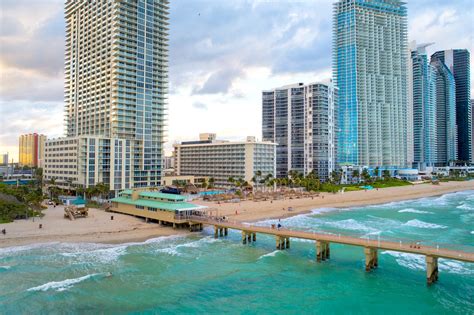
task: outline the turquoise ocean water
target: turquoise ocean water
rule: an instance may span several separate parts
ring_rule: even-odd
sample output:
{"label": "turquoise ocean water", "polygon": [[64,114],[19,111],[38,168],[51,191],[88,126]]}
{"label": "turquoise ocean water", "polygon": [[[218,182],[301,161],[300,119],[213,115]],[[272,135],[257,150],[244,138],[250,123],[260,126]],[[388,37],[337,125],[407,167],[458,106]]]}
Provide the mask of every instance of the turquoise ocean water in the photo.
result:
{"label": "turquoise ocean water", "polygon": [[[454,261],[440,260],[440,280],[436,285],[426,287],[424,256],[379,251],[379,268],[369,274],[364,271],[364,257],[362,248],[331,244],[331,260],[316,264],[314,242],[294,240],[289,251],[274,251],[275,243],[273,237],[258,235],[257,242],[251,245],[241,245],[239,232],[231,231],[227,238],[214,239],[210,228],[202,233],[189,236],[156,238],[145,242],[113,245],[62,243],[40,244],[0,249],[0,314],[117,313],[257,313],[261,314],[282,313],[303,314],[326,313],[445,314],[449,313],[474,314],[474,265]],[[296,216],[282,221],[283,227],[365,237],[398,240],[414,239],[423,243],[446,245],[474,251],[474,190],[436,197],[360,208],[315,210],[312,214]],[[272,221],[258,223],[268,226]]]}

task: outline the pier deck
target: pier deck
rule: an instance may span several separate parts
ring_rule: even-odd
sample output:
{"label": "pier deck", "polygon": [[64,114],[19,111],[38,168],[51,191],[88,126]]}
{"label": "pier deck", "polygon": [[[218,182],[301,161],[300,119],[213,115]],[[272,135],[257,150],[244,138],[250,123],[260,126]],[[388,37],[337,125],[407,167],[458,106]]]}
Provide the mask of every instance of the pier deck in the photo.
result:
{"label": "pier deck", "polygon": [[282,249],[289,248],[290,238],[296,238],[315,241],[317,249],[317,257],[318,261],[324,260],[329,258],[329,243],[335,243],[363,247],[366,258],[366,270],[369,271],[378,266],[378,257],[377,253],[378,249],[422,255],[426,256],[427,272],[427,280],[429,284],[437,281],[438,277],[438,258],[442,258],[471,263],[474,263],[474,252],[470,252],[459,250],[429,246],[417,244],[417,242],[397,242],[382,240],[374,240],[357,237],[292,230],[253,225],[214,219],[207,217],[193,217],[189,218],[191,224],[210,225],[215,226],[215,236],[218,237],[218,231],[220,231],[220,235],[227,234],[227,229],[233,229],[242,231],[242,240],[244,244],[248,242],[255,241],[257,233],[272,235],[277,238],[277,249]]}

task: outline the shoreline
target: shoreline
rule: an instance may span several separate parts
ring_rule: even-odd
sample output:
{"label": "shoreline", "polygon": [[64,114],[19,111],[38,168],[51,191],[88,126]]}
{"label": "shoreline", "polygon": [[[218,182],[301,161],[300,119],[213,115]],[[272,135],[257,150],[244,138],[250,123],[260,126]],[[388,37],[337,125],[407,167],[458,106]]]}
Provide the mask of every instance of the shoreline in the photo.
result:
{"label": "shoreline", "polygon": [[[284,219],[300,215],[309,214],[316,210],[325,209],[331,209],[328,211],[323,212],[325,213],[329,213],[336,210],[352,208],[356,208],[366,206],[373,206],[387,204],[392,202],[396,202],[413,201],[421,199],[426,198],[438,197],[450,194],[467,191],[474,190],[474,186],[472,189],[470,188],[463,190],[457,190],[449,192],[442,192],[430,195],[426,195],[422,197],[419,197],[403,199],[388,201],[375,202],[367,204],[354,205],[346,206],[337,205],[332,207],[319,207],[311,209],[306,210],[302,210],[297,213],[292,212],[276,217],[271,217],[266,219],[272,220],[279,219]],[[250,221],[246,221],[249,223],[253,223],[261,221],[261,219],[257,219]]]}
{"label": "shoreline", "polygon": [[[200,201],[194,203],[215,209],[213,216],[217,212],[218,216],[225,216],[232,220],[243,222],[252,223],[263,220],[282,219],[298,215],[311,213],[315,209],[330,208],[341,209],[384,204],[394,202],[398,202],[418,199],[437,196],[464,191],[474,190],[474,181],[467,181],[463,182],[444,182],[437,186],[430,184],[421,184],[410,186],[393,187],[367,191],[354,191],[334,194],[328,193],[321,193],[319,197],[299,199],[291,199],[268,201],[243,201],[239,203],[220,203]],[[293,211],[287,211],[288,207],[292,207]]]}
{"label": "shoreline", "polygon": [[[134,242],[143,242],[150,239],[165,236],[191,235],[187,229],[176,229],[160,226],[155,223],[146,223],[143,219],[117,213],[110,213],[96,209],[90,209],[88,217],[70,221],[64,218],[63,206],[53,207],[49,205],[44,217],[26,220],[19,220],[12,223],[1,224],[0,228],[8,230],[6,235],[0,235],[0,248],[55,242],[74,243],[120,244]],[[218,204],[214,202],[198,201],[194,203],[216,209],[219,216],[225,216],[232,220],[250,223],[266,220],[283,219],[299,215],[308,214],[315,210],[327,208],[331,209],[352,208],[412,200],[443,195],[470,190],[474,190],[474,181],[468,182],[449,182],[436,186],[429,184],[423,184],[412,186],[394,187],[368,191],[355,191],[335,194],[321,193],[319,197],[256,202],[252,201],[243,201],[239,203]],[[293,211],[283,210],[292,207]],[[39,224],[43,224],[43,228],[39,229]],[[113,214],[114,219],[110,220]]]}

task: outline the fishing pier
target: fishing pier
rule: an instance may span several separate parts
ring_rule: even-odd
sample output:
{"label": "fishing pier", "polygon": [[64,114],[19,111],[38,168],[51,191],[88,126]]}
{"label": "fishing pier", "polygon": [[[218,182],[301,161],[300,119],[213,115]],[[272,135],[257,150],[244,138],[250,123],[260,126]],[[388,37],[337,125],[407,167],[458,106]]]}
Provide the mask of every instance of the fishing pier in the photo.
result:
{"label": "fishing pier", "polygon": [[386,250],[414,254],[425,255],[427,284],[434,284],[438,279],[438,259],[442,258],[470,263],[474,263],[474,253],[458,250],[421,245],[414,242],[397,242],[365,239],[363,238],[330,234],[318,233],[284,229],[272,227],[259,226],[221,220],[210,217],[191,216],[189,219],[190,226],[198,226],[202,230],[203,225],[214,226],[214,237],[220,237],[227,236],[229,229],[239,230],[242,234],[242,243],[245,244],[256,242],[257,238],[257,234],[263,234],[275,236],[277,250],[284,250],[290,248],[290,239],[293,238],[315,241],[316,257],[316,262],[322,262],[331,257],[330,246],[331,243],[348,245],[362,247],[365,255],[365,269],[368,273],[373,269],[378,267],[378,250]]}

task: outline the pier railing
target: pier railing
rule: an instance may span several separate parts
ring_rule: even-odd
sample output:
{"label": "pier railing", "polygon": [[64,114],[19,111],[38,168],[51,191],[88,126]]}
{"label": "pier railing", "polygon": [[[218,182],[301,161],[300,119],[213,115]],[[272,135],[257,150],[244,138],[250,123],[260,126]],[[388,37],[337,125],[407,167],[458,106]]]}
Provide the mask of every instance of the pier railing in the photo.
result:
{"label": "pier railing", "polygon": [[474,261],[474,246],[436,243],[435,241],[417,240],[405,238],[393,238],[380,235],[349,235],[345,233],[333,233],[325,231],[305,231],[284,227],[279,228],[274,224],[268,226],[264,226],[257,224],[244,223],[224,217],[194,216],[189,216],[186,219],[192,222],[202,223],[216,226],[220,226],[245,231],[253,231],[259,233],[278,236],[284,236],[312,240],[318,240],[336,243],[366,247],[370,247],[425,255],[429,254],[432,255],[466,261]]}

